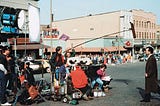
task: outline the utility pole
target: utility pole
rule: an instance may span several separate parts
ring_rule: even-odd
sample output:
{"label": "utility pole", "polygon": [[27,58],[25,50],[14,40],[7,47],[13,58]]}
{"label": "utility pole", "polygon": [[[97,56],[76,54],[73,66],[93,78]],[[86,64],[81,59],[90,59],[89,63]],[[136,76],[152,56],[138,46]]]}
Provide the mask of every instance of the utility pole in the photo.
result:
{"label": "utility pole", "polygon": [[52,7],[52,0],[50,0],[50,30],[49,28],[50,33],[51,45],[51,57],[52,55],[53,46],[52,35],[52,24],[53,20]]}
{"label": "utility pole", "polygon": [[50,0],[50,28],[52,28],[53,17],[52,8],[52,0]]}
{"label": "utility pole", "polygon": [[118,43],[117,47],[118,45],[118,54],[120,54],[120,49],[119,38],[117,34],[116,36],[116,42]]}

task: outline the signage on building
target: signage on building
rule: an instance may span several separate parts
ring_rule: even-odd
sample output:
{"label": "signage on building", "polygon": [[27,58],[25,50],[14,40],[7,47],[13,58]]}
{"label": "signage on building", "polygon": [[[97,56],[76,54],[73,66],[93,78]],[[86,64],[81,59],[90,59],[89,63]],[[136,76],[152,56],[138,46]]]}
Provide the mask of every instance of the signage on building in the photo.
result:
{"label": "signage on building", "polygon": [[125,44],[125,46],[131,46],[131,42],[130,41],[126,41]]}
{"label": "signage on building", "polygon": [[50,29],[52,28],[48,28],[44,30],[43,29],[42,33],[45,39],[46,38],[58,38],[59,34],[59,32],[57,28],[54,28]]}

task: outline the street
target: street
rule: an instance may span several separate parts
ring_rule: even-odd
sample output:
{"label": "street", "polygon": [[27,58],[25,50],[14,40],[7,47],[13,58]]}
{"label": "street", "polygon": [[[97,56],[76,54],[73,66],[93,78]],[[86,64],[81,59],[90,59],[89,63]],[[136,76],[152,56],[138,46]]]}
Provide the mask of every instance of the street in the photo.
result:
{"label": "street", "polygon": [[[78,105],[81,106],[98,106],[96,105],[103,106],[159,106],[160,104],[160,96],[157,94],[152,94],[152,97],[151,102],[147,103],[141,103],[139,102],[142,98],[144,87],[144,72],[145,62],[138,62],[134,63],[130,63],[118,65],[108,65],[107,74],[112,76],[113,79],[110,85],[113,88],[111,89],[110,90],[108,94],[107,92],[105,97],[94,98],[94,100],[88,101],[80,100]],[[70,104],[63,103],[59,101],[57,102],[49,101],[38,104],[33,104],[33,106],[47,106],[45,105],[52,106],[54,103],[54,106],[69,106]],[[159,80],[160,78],[160,62],[158,62],[159,76]],[[44,77],[45,79],[49,80],[49,78],[48,74],[45,74]],[[35,75],[36,79],[40,79],[41,77],[41,75]]]}

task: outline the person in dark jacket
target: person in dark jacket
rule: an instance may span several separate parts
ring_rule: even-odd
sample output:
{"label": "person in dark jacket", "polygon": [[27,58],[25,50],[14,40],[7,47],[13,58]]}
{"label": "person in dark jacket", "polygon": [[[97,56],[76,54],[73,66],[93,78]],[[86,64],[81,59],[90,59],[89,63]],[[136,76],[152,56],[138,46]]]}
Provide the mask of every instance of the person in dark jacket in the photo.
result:
{"label": "person in dark jacket", "polygon": [[146,54],[148,57],[145,68],[145,95],[144,99],[139,102],[150,102],[151,94],[151,92],[155,92],[154,93],[158,92],[159,87],[158,84],[158,74],[157,63],[155,58],[153,54],[154,49],[152,48],[154,47],[149,46],[145,48],[147,49],[145,50]]}
{"label": "person in dark jacket", "polygon": [[4,47],[2,47],[2,54],[0,54],[0,66],[1,64],[0,69],[0,105],[12,105],[8,103],[7,100],[6,96],[5,95],[6,91],[6,87],[7,81],[6,76],[9,72],[8,68],[8,64],[7,57],[10,53],[10,48],[6,46]]}
{"label": "person in dark jacket", "polygon": [[[61,46],[57,46],[55,51],[57,51],[51,56],[51,60],[50,58],[49,62],[51,66],[52,78],[53,79],[59,80],[59,78],[60,70],[58,69],[63,69],[60,67],[63,67],[65,65],[64,62],[65,64],[64,57],[62,54],[62,47]],[[54,76],[55,73],[55,78]]]}
{"label": "person in dark jacket", "polygon": [[62,54],[62,47],[61,46],[57,46],[56,48],[56,52],[52,55],[50,60],[49,61],[49,62],[51,66],[51,71],[54,72],[55,72],[55,69],[61,67],[63,64],[64,66],[64,56]]}
{"label": "person in dark jacket", "polygon": [[30,62],[26,62],[25,65],[25,69],[27,76],[26,74],[26,79],[29,83],[31,85],[35,85],[35,80],[33,70],[34,69],[30,68]]}

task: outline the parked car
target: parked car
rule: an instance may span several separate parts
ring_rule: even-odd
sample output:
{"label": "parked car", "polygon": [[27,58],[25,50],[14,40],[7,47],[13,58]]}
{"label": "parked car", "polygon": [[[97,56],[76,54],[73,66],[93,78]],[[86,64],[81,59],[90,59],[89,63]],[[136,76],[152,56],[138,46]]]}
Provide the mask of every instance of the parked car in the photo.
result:
{"label": "parked car", "polygon": [[51,67],[49,63],[49,60],[42,60],[42,64],[45,71],[46,72],[50,73],[49,72],[51,71]]}
{"label": "parked car", "polygon": [[35,74],[42,73],[43,69],[42,62],[39,60],[35,60],[33,61],[28,61],[30,62],[30,66],[28,67],[32,68]]}
{"label": "parked car", "polygon": [[35,74],[37,74],[49,72],[50,68],[49,60],[46,60],[40,59],[38,60],[30,61],[30,68],[32,68],[33,69]]}

